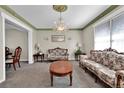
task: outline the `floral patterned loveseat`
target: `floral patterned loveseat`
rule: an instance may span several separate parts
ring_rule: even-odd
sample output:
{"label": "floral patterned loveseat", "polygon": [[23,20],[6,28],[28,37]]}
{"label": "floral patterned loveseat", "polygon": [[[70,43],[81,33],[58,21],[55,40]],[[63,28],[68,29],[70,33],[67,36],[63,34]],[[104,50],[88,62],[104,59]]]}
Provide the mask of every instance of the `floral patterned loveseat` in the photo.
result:
{"label": "floral patterned loveseat", "polygon": [[68,49],[61,48],[57,47],[58,48],[50,49],[48,51],[47,59],[50,61],[63,60],[68,60]]}
{"label": "floral patterned loveseat", "polygon": [[92,50],[91,49],[90,54],[89,58],[88,56],[81,55],[80,58],[79,66],[84,68],[86,71],[86,69],[89,70],[97,76],[97,80],[99,78],[101,80],[111,87],[124,87],[124,55],[117,53],[117,51],[113,51],[103,50],[104,51],[98,50]]}

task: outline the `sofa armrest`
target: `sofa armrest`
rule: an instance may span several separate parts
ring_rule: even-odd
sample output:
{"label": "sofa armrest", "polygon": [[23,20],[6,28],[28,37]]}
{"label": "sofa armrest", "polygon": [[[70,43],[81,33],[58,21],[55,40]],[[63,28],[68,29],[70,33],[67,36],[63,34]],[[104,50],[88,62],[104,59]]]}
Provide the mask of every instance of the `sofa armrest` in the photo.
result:
{"label": "sofa armrest", "polygon": [[79,64],[80,68],[83,64],[83,61],[84,63],[86,59],[87,61],[88,57],[87,55],[79,55]]}
{"label": "sofa armrest", "polygon": [[79,61],[82,61],[88,59],[88,56],[86,55],[80,55],[79,57]]}
{"label": "sofa armrest", "polygon": [[116,72],[116,80],[115,84],[116,86],[115,87],[119,88],[124,87],[124,70],[119,70],[117,71]]}

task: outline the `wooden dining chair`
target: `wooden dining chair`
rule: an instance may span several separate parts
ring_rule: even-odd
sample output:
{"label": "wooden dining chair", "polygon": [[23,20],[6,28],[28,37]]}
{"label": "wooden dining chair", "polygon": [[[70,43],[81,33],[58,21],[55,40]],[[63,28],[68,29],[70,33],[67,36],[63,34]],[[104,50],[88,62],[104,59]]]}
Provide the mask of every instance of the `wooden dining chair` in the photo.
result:
{"label": "wooden dining chair", "polygon": [[13,55],[12,59],[10,59],[6,60],[6,65],[12,66],[11,65],[12,63],[14,70],[16,70],[16,68],[15,64],[18,63],[18,66],[21,67],[20,62],[20,57],[22,49],[20,46],[16,48],[14,53],[14,57]]}

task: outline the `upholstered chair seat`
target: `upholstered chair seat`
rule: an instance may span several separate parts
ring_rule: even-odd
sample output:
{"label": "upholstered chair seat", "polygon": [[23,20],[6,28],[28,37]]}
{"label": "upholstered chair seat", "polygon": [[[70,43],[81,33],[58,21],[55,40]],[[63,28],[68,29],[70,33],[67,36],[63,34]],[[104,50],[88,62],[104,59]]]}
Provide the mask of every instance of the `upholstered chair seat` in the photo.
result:
{"label": "upholstered chair seat", "polygon": [[7,63],[13,63],[13,59],[8,59],[4,62]]}

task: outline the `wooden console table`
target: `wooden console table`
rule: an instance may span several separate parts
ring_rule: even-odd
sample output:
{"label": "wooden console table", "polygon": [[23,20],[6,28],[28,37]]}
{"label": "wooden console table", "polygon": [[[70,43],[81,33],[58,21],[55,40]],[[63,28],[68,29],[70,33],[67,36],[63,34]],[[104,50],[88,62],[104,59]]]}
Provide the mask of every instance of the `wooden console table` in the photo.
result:
{"label": "wooden console table", "polygon": [[[33,55],[34,61],[38,61],[36,62],[40,61],[43,62],[44,58],[44,54],[37,54],[39,53]],[[42,60],[37,60],[40,58]]]}

